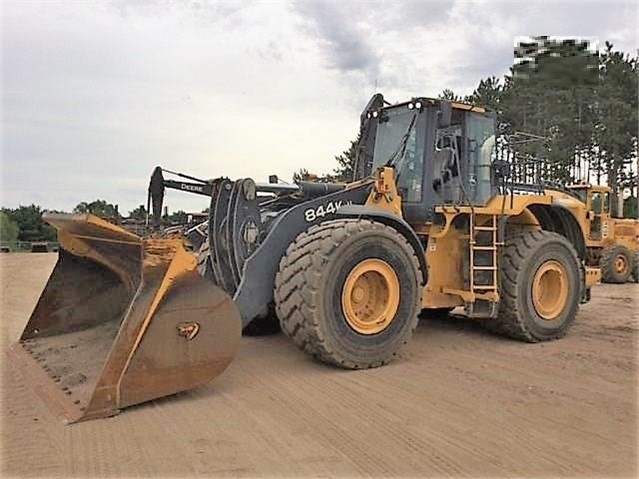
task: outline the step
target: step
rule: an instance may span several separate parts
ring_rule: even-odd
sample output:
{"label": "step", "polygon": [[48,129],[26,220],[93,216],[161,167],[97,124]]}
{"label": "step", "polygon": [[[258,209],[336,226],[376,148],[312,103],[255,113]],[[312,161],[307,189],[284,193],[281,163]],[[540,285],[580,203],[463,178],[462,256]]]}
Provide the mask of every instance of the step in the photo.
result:
{"label": "step", "polygon": [[496,286],[492,285],[474,285],[473,288],[475,290],[496,290]]}
{"label": "step", "polygon": [[490,266],[478,265],[474,265],[473,268],[476,271],[488,271],[495,270],[498,268],[495,266]]}
{"label": "step", "polygon": [[474,246],[473,244],[472,248],[473,250],[478,251],[495,251],[497,248],[494,246]]}
{"label": "step", "polygon": [[492,226],[474,226],[474,230],[477,231],[496,231],[497,229],[496,227]]}

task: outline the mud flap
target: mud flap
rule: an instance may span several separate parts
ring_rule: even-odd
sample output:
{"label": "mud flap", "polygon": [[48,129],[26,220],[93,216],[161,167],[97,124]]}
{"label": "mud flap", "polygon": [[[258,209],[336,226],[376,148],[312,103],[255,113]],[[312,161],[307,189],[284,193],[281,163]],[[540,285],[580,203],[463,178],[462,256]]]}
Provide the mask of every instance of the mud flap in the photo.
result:
{"label": "mud flap", "polygon": [[60,245],[59,259],[18,343],[11,348],[11,355],[26,378],[59,418],[68,423],[114,415],[122,408],[203,385],[222,373],[237,351],[241,334],[241,321],[237,308],[229,296],[197,273],[195,256],[185,251],[180,239],[143,239],[119,227],[90,215],[45,214],[43,218],[57,228]]}

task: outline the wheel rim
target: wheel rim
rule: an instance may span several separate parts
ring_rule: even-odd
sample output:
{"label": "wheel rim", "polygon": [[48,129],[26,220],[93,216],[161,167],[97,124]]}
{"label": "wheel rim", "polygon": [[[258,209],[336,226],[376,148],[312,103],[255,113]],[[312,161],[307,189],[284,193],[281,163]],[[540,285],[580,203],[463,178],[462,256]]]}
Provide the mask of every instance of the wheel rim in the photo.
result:
{"label": "wheel rim", "polygon": [[544,263],[539,267],[533,279],[532,296],[534,308],[540,317],[548,321],[556,319],[564,309],[567,303],[569,287],[567,273],[563,265],[556,261],[552,260]]}
{"label": "wheel rim", "polygon": [[620,254],[615,257],[614,263],[615,271],[619,274],[624,274],[626,271],[628,266],[626,260],[625,256],[621,254]]}
{"label": "wheel rim", "polygon": [[389,264],[379,259],[366,259],[353,268],[347,277],[342,292],[342,307],[345,319],[351,328],[361,334],[375,334],[384,330],[392,321],[397,311],[399,305],[400,293],[399,281],[395,272]]}

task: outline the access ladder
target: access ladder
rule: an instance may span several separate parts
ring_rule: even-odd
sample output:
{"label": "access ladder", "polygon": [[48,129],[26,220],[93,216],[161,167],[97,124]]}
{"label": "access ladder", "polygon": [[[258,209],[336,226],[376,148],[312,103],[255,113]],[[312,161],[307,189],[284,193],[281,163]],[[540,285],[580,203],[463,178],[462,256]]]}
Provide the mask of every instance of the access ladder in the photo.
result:
{"label": "access ladder", "polygon": [[[477,300],[466,307],[469,315],[477,317],[495,316],[497,307],[499,282],[498,269],[499,246],[503,244],[499,242],[498,225],[498,215],[487,215],[488,220],[479,225],[476,224],[477,220],[476,216],[473,212],[469,217],[469,290]],[[478,307],[480,303],[485,303],[487,307]]]}

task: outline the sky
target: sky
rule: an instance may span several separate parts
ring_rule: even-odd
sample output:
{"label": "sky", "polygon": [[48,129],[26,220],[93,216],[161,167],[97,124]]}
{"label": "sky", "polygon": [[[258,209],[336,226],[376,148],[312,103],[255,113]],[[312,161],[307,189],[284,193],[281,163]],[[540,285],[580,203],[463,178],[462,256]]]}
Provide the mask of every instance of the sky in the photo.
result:
{"label": "sky", "polygon": [[[504,75],[512,64],[514,39],[529,35],[577,36],[611,41],[617,49],[636,55],[639,44],[639,8],[636,2],[517,2],[452,1],[448,2],[328,2],[84,1],[0,1],[1,33],[1,206],[13,207],[35,203],[45,208],[70,211],[77,203],[102,199],[117,205],[123,214],[146,202],[146,191],[151,172],[156,165],[202,178],[225,176],[265,181],[271,173],[288,182],[300,167],[321,175],[335,168],[334,156],[343,152],[357,135],[360,112],[375,91],[381,91],[391,103],[415,96],[435,96],[447,87],[460,95],[470,94],[483,77]],[[207,198],[169,190],[164,199],[170,210],[200,211],[208,205]]]}

